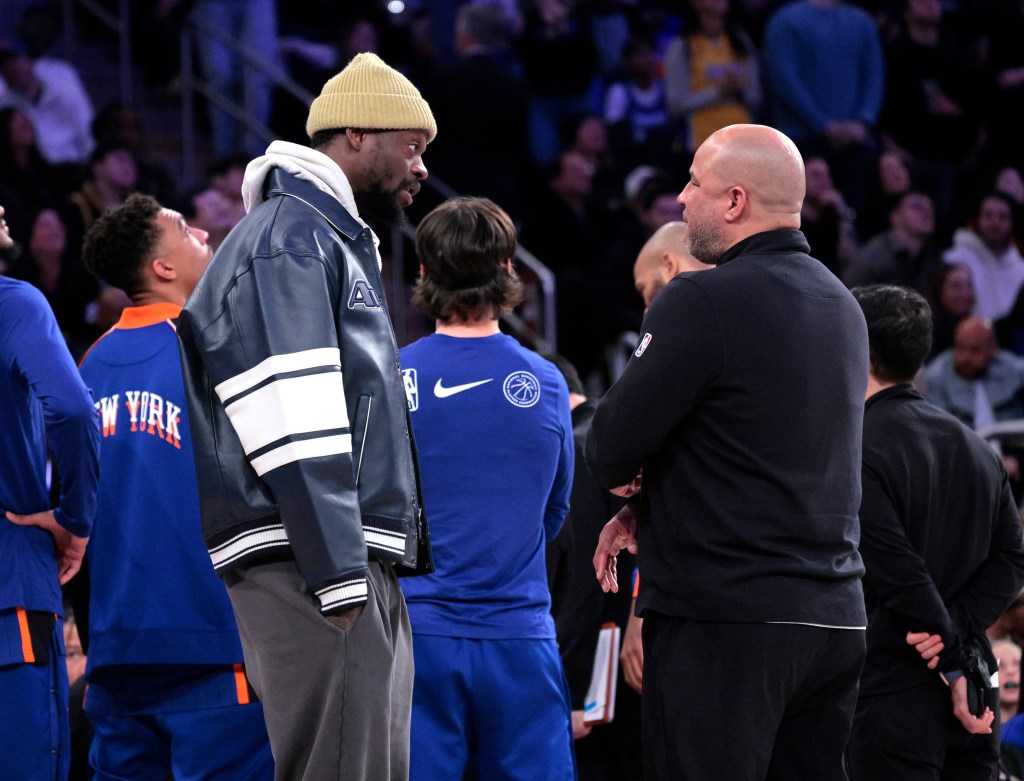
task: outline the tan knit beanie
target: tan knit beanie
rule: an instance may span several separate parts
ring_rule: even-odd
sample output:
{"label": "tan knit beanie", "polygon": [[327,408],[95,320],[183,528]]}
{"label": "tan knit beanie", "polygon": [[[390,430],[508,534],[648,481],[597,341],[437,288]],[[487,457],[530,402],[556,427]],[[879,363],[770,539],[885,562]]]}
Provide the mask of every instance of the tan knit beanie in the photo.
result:
{"label": "tan knit beanie", "polygon": [[437,135],[436,123],[429,106],[412,83],[402,74],[389,66],[373,53],[360,53],[339,73],[326,82],[320,95],[312,102],[306,126],[307,134],[311,137],[319,130],[347,128],[386,130],[412,129],[426,131],[428,143]]}

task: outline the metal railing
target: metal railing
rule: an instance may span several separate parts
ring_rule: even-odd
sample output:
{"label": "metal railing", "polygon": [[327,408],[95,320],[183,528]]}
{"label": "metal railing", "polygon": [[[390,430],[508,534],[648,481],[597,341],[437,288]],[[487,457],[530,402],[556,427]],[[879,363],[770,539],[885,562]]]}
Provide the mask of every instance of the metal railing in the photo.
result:
{"label": "metal railing", "polygon": [[[254,117],[255,73],[262,73],[273,84],[308,106],[316,97],[260,53],[251,50],[233,36],[195,16],[189,16],[184,22],[180,40],[181,68],[179,79],[181,90],[181,185],[191,187],[197,180],[196,93],[202,95],[211,105],[228,114],[250,133],[266,144],[276,139],[276,134]],[[507,327],[521,340],[541,352],[554,351],[557,345],[555,288],[556,281],[553,273],[531,253],[519,246],[515,261],[536,280],[540,300],[538,305],[539,325],[521,314],[509,313],[502,318]],[[74,11],[76,5],[87,10],[118,37],[118,69],[122,104],[128,106],[133,104],[131,44],[131,17],[129,0],[118,0],[117,14],[112,13],[94,0],[63,0],[66,57],[72,60],[75,46]],[[245,77],[241,103],[219,92],[195,67],[196,44],[202,39],[214,40],[243,60]],[[404,342],[407,329],[405,296],[396,293],[405,290],[406,241],[414,242],[415,229],[408,227],[393,230],[390,241],[393,296],[391,309],[397,336]],[[423,184],[444,200],[459,195],[453,188],[432,173]]]}
{"label": "metal railing", "polygon": [[77,38],[74,9],[76,5],[86,11],[117,37],[119,87],[122,105],[129,106],[133,104],[132,64],[131,49],[131,17],[128,0],[118,0],[118,9],[116,15],[95,0],[63,0],[63,22],[65,58],[70,61],[74,60]]}
{"label": "metal railing", "polygon": [[[189,186],[196,181],[195,162],[196,158],[195,93],[199,93],[218,109],[227,113],[263,143],[268,144],[277,138],[276,134],[254,117],[255,93],[255,72],[263,73],[272,83],[307,105],[314,99],[313,95],[260,53],[252,51],[237,39],[198,17],[190,16],[185,22],[181,37],[182,135],[182,178]],[[194,63],[195,45],[200,38],[212,39],[229,50],[244,62],[243,100],[241,104],[214,89],[209,80],[195,70]]]}

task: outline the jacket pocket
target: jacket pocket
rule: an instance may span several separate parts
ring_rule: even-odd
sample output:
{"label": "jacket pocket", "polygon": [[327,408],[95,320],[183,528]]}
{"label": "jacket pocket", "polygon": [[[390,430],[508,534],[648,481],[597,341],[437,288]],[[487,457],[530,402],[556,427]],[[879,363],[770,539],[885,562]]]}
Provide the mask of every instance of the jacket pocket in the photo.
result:
{"label": "jacket pocket", "polygon": [[358,488],[365,449],[373,398],[372,396],[364,394],[359,397],[352,423],[351,431],[353,440],[355,463],[355,481]]}

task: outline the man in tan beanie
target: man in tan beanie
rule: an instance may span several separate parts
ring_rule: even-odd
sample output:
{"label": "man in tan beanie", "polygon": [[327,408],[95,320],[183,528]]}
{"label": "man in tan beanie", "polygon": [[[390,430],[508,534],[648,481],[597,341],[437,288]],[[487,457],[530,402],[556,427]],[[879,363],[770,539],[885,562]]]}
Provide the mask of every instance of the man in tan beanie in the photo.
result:
{"label": "man in tan beanie", "polygon": [[197,464],[203,531],[215,570],[224,578],[236,614],[250,681],[262,701],[278,779],[407,779],[409,767],[409,725],[413,671],[408,613],[395,576],[433,571],[406,398],[381,278],[376,236],[367,224],[397,224],[427,175],[421,155],[437,131],[429,106],[406,78],[371,54],[360,54],[325,85],[306,122],[312,148],[276,141],[247,168],[242,192],[247,214],[227,237],[180,315],[179,338]]}

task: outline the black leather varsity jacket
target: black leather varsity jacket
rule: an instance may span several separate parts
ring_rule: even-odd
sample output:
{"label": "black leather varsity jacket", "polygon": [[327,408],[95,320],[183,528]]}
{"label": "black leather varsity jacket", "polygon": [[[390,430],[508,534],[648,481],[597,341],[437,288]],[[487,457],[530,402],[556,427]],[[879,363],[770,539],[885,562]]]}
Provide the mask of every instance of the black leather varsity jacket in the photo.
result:
{"label": "black leather varsity jacket", "polygon": [[251,211],[226,238],[181,313],[178,332],[198,477],[203,534],[218,574],[240,565],[291,555],[323,612],[364,603],[367,598],[367,558],[394,563],[401,574],[423,574],[433,569],[419,483],[417,461],[395,339],[388,313],[372,233],[353,218],[335,198],[275,167],[263,186],[266,200]]}

